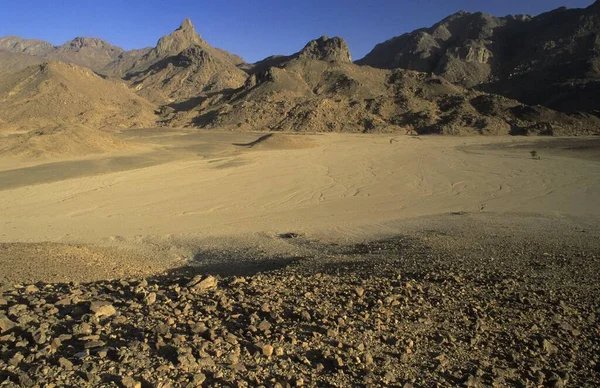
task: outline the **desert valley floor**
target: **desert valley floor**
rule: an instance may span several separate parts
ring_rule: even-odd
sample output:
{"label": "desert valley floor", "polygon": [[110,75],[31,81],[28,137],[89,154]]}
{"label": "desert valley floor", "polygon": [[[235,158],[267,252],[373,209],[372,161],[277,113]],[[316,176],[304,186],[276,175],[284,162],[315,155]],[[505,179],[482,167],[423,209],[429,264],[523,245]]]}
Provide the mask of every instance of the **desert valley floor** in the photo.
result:
{"label": "desert valley floor", "polygon": [[[9,158],[0,159],[0,200],[2,207],[0,238],[3,242],[52,242],[108,244],[117,241],[135,241],[143,236],[162,238],[177,236],[207,237],[258,234],[269,236],[290,232],[311,236],[324,232],[343,238],[382,236],[394,230],[388,228],[388,222],[446,213],[539,213],[550,216],[599,217],[600,211],[600,141],[596,138],[456,137],[330,134],[299,135],[211,132],[192,130],[149,129],[126,131],[120,135],[131,147],[125,151],[61,161],[38,159],[19,162]],[[539,159],[531,158],[531,150],[536,150]]]}
{"label": "desert valley floor", "polygon": [[[0,284],[5,293],[0,302],[4,349],[0,377],[20,386],[49,380],[71,385],[169,386],[214,385],[218,386],[357,385],[428,386],[432,384],[479,386],[530,385],[578,386],[599,380],[598,285],[600,281],[600,142],[598,138],[463,137],[336,134],[279,134],[220,132],[161,128],[125,131],[117,135],[128,147],[114,152],[69,159],[0,159]],[[111,307],[93,307],[97,300]],[[7,330],[19,324],[22,331]]]}

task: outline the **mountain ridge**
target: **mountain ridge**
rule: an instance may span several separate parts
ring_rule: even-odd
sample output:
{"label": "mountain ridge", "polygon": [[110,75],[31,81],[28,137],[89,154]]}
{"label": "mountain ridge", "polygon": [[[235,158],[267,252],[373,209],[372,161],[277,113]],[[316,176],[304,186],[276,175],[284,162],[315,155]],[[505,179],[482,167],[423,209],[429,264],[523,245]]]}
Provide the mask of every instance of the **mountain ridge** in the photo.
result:
{"label": "mountain ridge", "polygon": [[484,134],[502,135],[511,134],[590,134],[598,132],[600,121],[592,116],[573,117],[541,107],[530,107],[510,99],[460,87],[438,76],[403,69],[387,70],[357,65],[351,62],[344,40],[338,37],[332,44],[322,44],[326,39],[320,38],[310,42],[296,54],[271,59],[274,64],[252,73],[243,87],[197,100],[195,107],[173,105],[174,110],[163,116],[166,125],[260,131],[363,132],[394,132],[412,134],[442,134],[461,135]]}
{"label": "mountain ridge", "polygon": [[600,3],[596,2],[589,7],[570,9],[563,7],[534,16],[522,15],[513,15],[498,17],[479,12],[475,13],[458,12],[429,27],[416,30],[390,39],[375,46],[372,51],[355,63],[381,68],[402,68],[437,74],[463,86],[476,88],[483,91],[499,94],[533,105],[539,104],[565,112],[583,111],[600,115],[600,104],[594,97],[600,89],[600,37]]}

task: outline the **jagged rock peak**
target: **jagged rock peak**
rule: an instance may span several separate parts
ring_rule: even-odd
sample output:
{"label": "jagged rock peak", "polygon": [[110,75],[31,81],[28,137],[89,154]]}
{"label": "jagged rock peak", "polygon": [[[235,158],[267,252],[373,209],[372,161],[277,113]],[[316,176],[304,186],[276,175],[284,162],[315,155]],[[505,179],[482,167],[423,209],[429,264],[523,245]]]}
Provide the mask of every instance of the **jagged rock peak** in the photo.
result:
{"label": "jagged rock peak", "polygon": [[181,24],[179,28],[168,35],[161,38],[158,42],[156,48],[159,54],[176,54],[194,45],[203,46],[206,44],[195,30],[195,29],[190,19],[185,19]]}
{"label": "jagged rock peak", "polygon": [[305,59],[332,61],[347,62],[351,62],[351,55],[347,44],[345,40],[339,37],[330,38],[326,36],[323,36],[318,39],[310,41],[301,51],[298,56]]}
{"label": "jagged rock peak", "polygon": [[179,28],[179,30],[190,30],[195,32],[195,30],[194,26],[189,18],[186,18],[181,24]]}

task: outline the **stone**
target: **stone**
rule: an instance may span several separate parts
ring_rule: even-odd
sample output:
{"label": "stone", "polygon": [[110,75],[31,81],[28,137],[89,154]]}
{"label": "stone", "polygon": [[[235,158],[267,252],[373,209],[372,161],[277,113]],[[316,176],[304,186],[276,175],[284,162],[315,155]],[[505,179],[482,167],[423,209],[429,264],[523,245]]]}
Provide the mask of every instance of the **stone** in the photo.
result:
{"label": "stone", "polygon": [[262,320],[258,326],[258,329],[264,332],[269,331],[272,325],[268,322],[269,321],[264,320],[263,321]]}
{"label": "stone", "polygon": [[25,293],[34,293],[39,292],[39,288],[37,286],[33,285],[28,285],[24,290]]}
{"label": "stone", "polygon": [[194,357],[191,353],[182,353],[184,354],[180,354],[177,358],[179,365],[179,366],[182,370],[187,371],[196,370],[199,366]]}
{"label": "stone", "polygon": [[0,313],[0,333],[5,333],[9,331],[15,327],[16,323],[12,321],[4,315]]}
{"label": "stone", "polygon": [[116,310],[112,304],[107,302],[92,302],[90,305],[90,310],[97,318],[110,317],[116,315],[117,311]]}
{"label": "stone", "polygon": [[313,319],[312,318],[309,312],[305,310],[303,312],[302,310],[301,316],[302,320],[307,321],[305,322],[309,322]]}
{"label": "stone", "polygon": [[198,373],[194,375],[192,379],[192,383],[196,386],[199,386],[203,384],[206,379],[206,376],[202,373]]}
{"label": "stone", "polygon": [[395,376],[389,371],[388,371],[384,374],[383,378],[383,382],[388,385],[394,383],[396,380]]}
{"label": "stone", "polygon": [[86,349],[100,348],[104,346],[105,344],[105,342],[98,340],[95,340],[91,341],[85,342],[84,347]]}
{"label": "stone", "polygon": [[157,294],[153,292],[151,293],[150,293],[146,296],[145,301],[146,305],[151,306],[149,305],[153,305],[156,301],[157,297]]}
{"label": "stone", "polygon": [[15,367],[18,366],[25,357],[19,352],[18,352],[13,355],[13,356],[8,362],[8,364]]}
{"label": "stone", "polygon": [[199,292],[204,292],[209,290],[216,289],[218,284],[218,280],[214,277],[210,275],[203,279],[199,274],[191,280],[187,285],[192,291]]}
{"label": "stone", "polygon": [[83,323],[77,324],[72,327],[72,331],[73,335],[80,336],[86,336],[91,334],[92,332],[92,328],[90,324],[85,322]]}
{"label": "stone", "polygon": [[264,356],[269,357],[273,354],[274,349],[273,346],[269,345],[270,344],[266,344],[262,346],[261,345],[261,350]]}
{"label": "stone", "polygon": [[69,371],[73,369],[73,363],[67,359],[63,357],[61,357],[58,361],[59,365],[64,369]]}
{"label": "stone", "polygon": [[141,382],[137,381],[131,377],[130,376],[126,376],[121,379],[121,383],[124,388],[141,388],[142,386]]}
{"label": "stone", "polygon": [[558,351],[558,348],[550,341],[546,339],[544,339],[542,343],[543,350],[549,354],[552,354]]}
{"label": "stone", "polygon": [[72,298],[70,297],[66,297],[61,299],[59,299],[56,303],[55,301],[55,306],[68,306],[73,304]]}
{"label": "stone", "polygon": [[482,387],[482,384],[480,379],[472,375],[470,375],[466,381],[465,384],[466,387],[477,388]]}

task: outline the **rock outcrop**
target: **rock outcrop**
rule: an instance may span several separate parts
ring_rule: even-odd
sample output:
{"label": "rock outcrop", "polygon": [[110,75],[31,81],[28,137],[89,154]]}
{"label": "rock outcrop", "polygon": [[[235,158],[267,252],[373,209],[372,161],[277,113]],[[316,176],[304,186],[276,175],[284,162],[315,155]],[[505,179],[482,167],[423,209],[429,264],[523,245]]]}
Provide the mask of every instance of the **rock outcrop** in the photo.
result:
{"label": "rock outcrop", "polygon": [[318,39],[310,41],[297,55],[298,58],[309,60],[318,60],[344,62],[351,62],[351,57],[349,49],[345,40],[338,37],[330,38],[326,36],[323,36]]}

